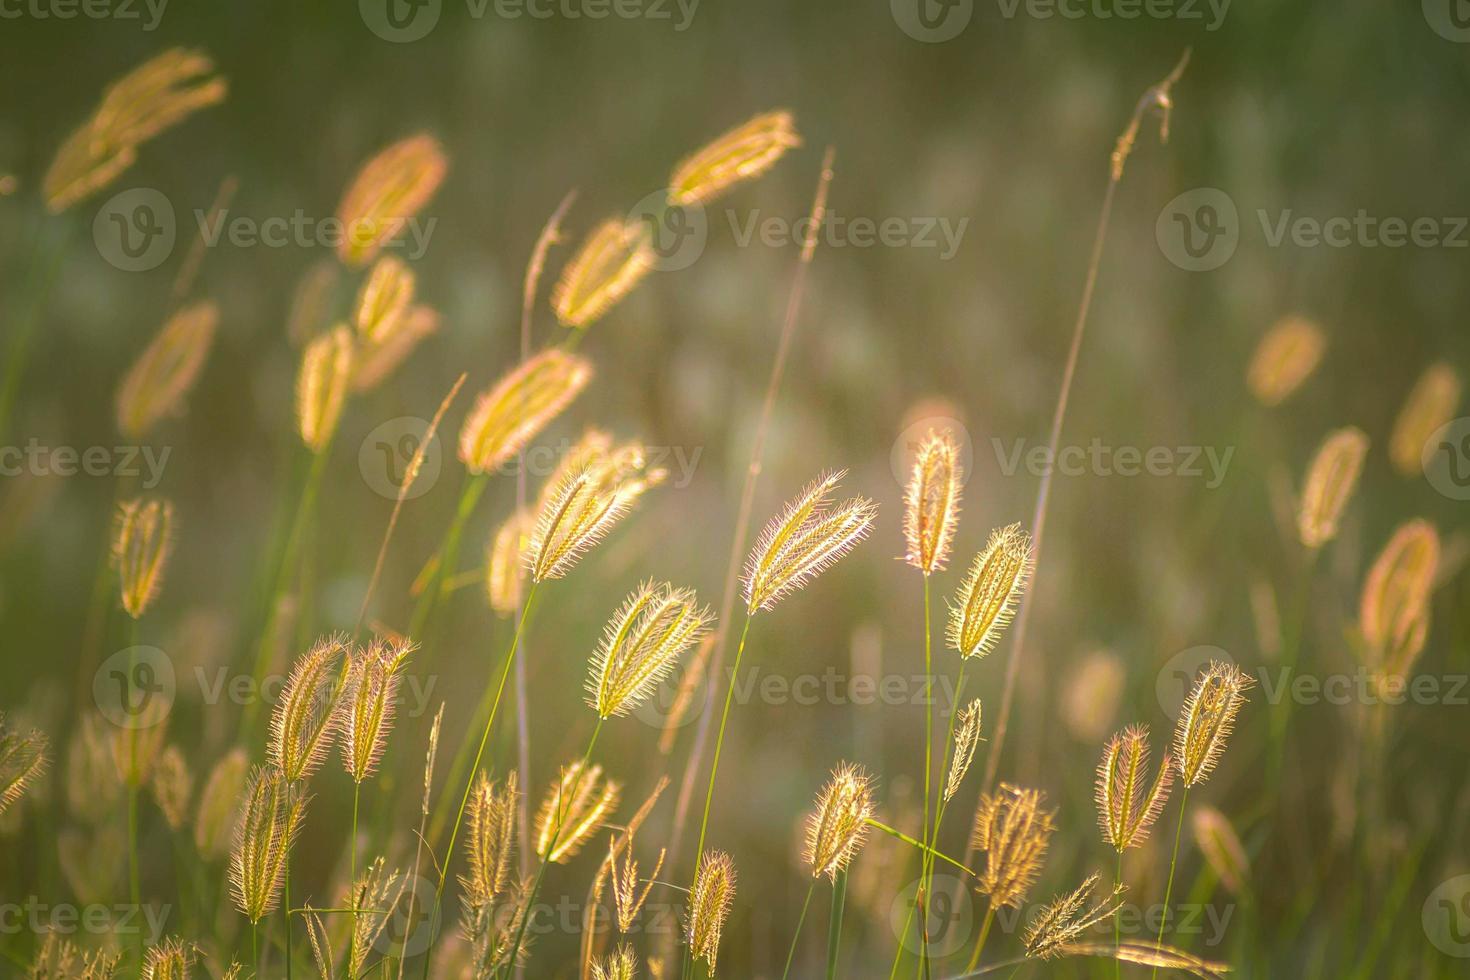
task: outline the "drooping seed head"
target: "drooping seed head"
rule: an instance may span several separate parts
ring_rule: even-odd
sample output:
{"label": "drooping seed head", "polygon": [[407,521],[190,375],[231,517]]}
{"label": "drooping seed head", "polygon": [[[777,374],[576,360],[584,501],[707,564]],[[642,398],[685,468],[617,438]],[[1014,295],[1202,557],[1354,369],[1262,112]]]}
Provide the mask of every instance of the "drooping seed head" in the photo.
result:
{"label": "drooping seed head", "polygon": [[605,627],[602,641],[592,657],[586,687],[588,704],[603,718],[625,715],[644,701],[673,670],[681,653],[707,632],[714,615],[708,608],[698,606],[694,591],[675,588],[670,584],[645,583],[626,600]]}
{"label": "drooping seed head", "polygon": [[469,873],[459,879],[470,902],[480,905],[491,905],[505,894],[509,882],[511,858],[514,852],[516,808],[518,792],[516,771],[508,772],[504,786],[497,787],[482,770],[477,776],[468,806],[468,833],[467,840]]}
{"label": "drooping seed head", "polygon": [[1314,321],[1293,314],[1282,319],[1263,336],[1256,349],[1248,370],[1247,380],[1249,388],[1258,401],[1269,407],[1278,405],[1296,391],[1318,366],[1326,344],[1324,333]]}
{"label": "drooping seed head", "polygon": [[737,183],[759,177],[772,167],[788,150],[801,144],[791,112],[775,110],[756,116],[712,141],[685,159],[677,166],[670,179],[669,200],[674,205],[689,205],[710,201]]}
{"label": "drooping seed head", "polygon": [[25,733],[12,729],[5,724],[4,715],[0,712],[0,813],[3,813],[23,795],[28,787],[41,777],[48,763],[48,740],[40,730],[31,730]]}
{"label": "drooping seed head", "polygon": [[120,432],[130,439],[139,440],[162,418],[180,412],[183,401],[196,382],[210,350],[218,318],[218,309],[213,302],[201,302],[183,309],[170,318],[131,367],[119,388],[116,399],[117,424]]}
{"label": "drooping seed head", "polygon": [[1372,657],[1381,658],[1405,624],[1418,619],[1428,604],[1439,562],[1440,546],[1438,533],[1426,520],[1414,519],[1400,526],[1374,562],[1363,587],[1359,610],[1359,625]]}
{"label": "drooping seed head", "polygon": [[1172,784],[1172,758],[1165,754],[1153,779],[1149,781],[1147,770],[1150,756],[1149,731],[1146,726],[1130,726],[1109,740],[1097,771],[1095,795],[1099,822],[1105,841],[1120,852],[1130,847],[1141,845],[1148,837],[1149,830],[1162,811]]}
{"label": "drooping seed head", "polygon": [[825,875],[834,882],[838,872],[844,870],[862,846],[868,830],[868,820],[874,813],[870,776],[858,766],[843,762],[832,772],[831,776],[816,798],[814,809],[809,813],[806,821],[804,858],[809,865],[814,878]]}
{"label": "drooping seed head", "polygon": [[[604,867],[612,882],[615,917],[620,932],[626,935],[631,930],[657,879],[666,857],[666,850],[661,848],[655,867],[639,889],[639,866],[633,855],[633,828],[620,839],[615,835],[609,838],[609,854]],[[624,861],[619,864],[620,855]]]}
{"label": "drooping seed head", "polygon": [[337,211],[346,233],[336,251],[346,265],[361,266],[372,260],[432,198],[447,172],[448,164],[439,142],[425,134],[419,134],[392,144],[381,151],[364,165],[346,191]]}
{"label": "drooping seed head", "polygon": [[472,473],[482,473],[494,469],[513,457],[573,401],[592,378],[592,366],[586,360],[555,348],[550,348],[528,359],[512,370],[480,397],[464,423],[459,440],[459,458]]}
{"label": "drooping seed head", "polygon": [[527,573],[525,560],[534,528],[534,517],[530,509],[520,509],[501,525],[491,539],[486,558],[486,594],[492,610],[500,617],[510,617],[519,610],[524,592],[524,581]]}
{"label": "drooping seed head", "polygon": [[335,434],[350,386],[356,350],[352,331],[346,324],[339,324],[331,330],[313,339],[303,352],[296,385],[296,410],[299,433],[305,445],[314,453],[321,453]]}
{"label": "drooping seed head", "polygon": [[407,309],[392,331],[377,342],[359,344],[353,362],[351,388],[355,393],[371,390],[394,372],[408,358],[421,342],[438,331],[440,319],[438,313],[429,306],[413,305]]}
{"label": "drooping seed head", "polygon": [[534,582],[564,577],[570,569],[618,523],[648,489],[662,482],[667,473],[661,469],[649,469],[643,446],[633,442],[600,455],[577,455],[552,478],[541,494],[536,521],[525,559]]}
{"label": "drooping seed head", "polygon": [[229,89],[224,79],[214,75],[214,64],[204,53],[175,47],[161,53],[110,84],[93,114],[63,143],[44,177],[43,190],[49,211],[59,213],[108,185],[135,162],[139,146],[197,111],[223,101]]}
{"label": "drooping seed head", "polygon": [[876,515],[877,505],[865,497],[855,497],[834,505],[829,499],[846,472],[838,471],[820,477],[806,487],[798,497],[788,503],[784,511],[765,526],[746,562],[743,586],[748,612],[769,609],[841,559],[870,533]]}
{"label": "drooping seed head", "polygon": [[1215,768],[1232,732],[1235,719],[1246,700],[1244,694],[1255,682],[1231,662],[1211,661],[1197,679],[1184,705],[1177,723],[1175,737],[1175,763],[1185,786],[1192,787],[1204,781]]}
{"label": "drooping seed head", "polygon": [[980,698],[975,698],[960,712],[955,727],[953,752],[942,799],[946,802],[952,799],[966,776],[981,738],[982,704]]}
{"label": "drooping seed head", "polygon": [[1243,845],[1230,822],[1219,810],[1207,805],[1201,805],[1192,809],[1191,824],[1197,846],[1228,891],[1237,896],[1241,896],[1250,883],[1249,861]]}
{"label": "drooping seed head", "polygon": [[383,857],[377,857],[353,885],[349,898],[351,908],[376,910],[382,914],[358,915],[353,918],[353,941],[350,945],[347,977],[363,977],[366,962],[395,913],[408,881],[407,875],[400,871],[387,869]]}
{"label": "drooping seed head", "polygon": [[401,672],[414,646],[408,641],[388,641],[378,637],[366,649],[353,650],[342,700],[340,731],[343,764],[348,774],[359,784],[375,771],[392,727]]}
{"label": "drooping seed head", "polygon": [[592,963],[592,980],[635,980],[637,973],[636,968],[637,960],[632,946],[623,942],[605,959]]}
{"label": "drooping seed head", "polygon": [[642,222],[613,217],[605,220],[591,231],[562,272],[552,291],[551,303],[558,320],[566,326],[580,329],[589,326],[632,291],[653,268],[656,260],[649,230]]}
{"label": "drooping seed head", "polygon": [[139,619],[155,599],[161,586],[165,567],[173,545],[173,506],[168,500],[139,498],[121,503],[116,517],[113,536],[112,559],[119,576],[122,606],[133,619]]}
{"label": "drooping seed head", "polygon": [[1033,554],[1030,536],[1017,522],[992,532],[985,547],[977,556],[951,603],[946,635],[947,642],[965,658],[986,656],[992,650],[1011,621],[1025,593],[1033,568]]}
{"label": "drooping seed head", "polygon": [[232,896],[238,909],[255,923],[276,909],[282,887],[287,856],[301,825],[307,798],[291,794],[287,779],[275,767],[254,767],[248,775],[235,829],[229,873]]}
{"label": "drooping seed head", "polygon": [[1393,429],[1389,449],[1391,462],[1399,473],[1408,478],[1423,473],[1423,456],[1426,445],[1435,432],[1453,418],[1461,397],[1461,383],[1455,370],[1446,363],[1437,363],[1430,366],[1415,384],[1398,416]]}
{"label": "drooping seed head", "polygon": [[415,289],[415,275],[403,261],[393,256],[383,256],[378,259],[360,289],[354,306],[353,323],[359,337],[370,344],[378,344],[394,333],[413,301]]}
{"label": "drooping seed head", "polygon": [[708,851],[701,855],[690,896],[685,935],[694,959],[702,959],[706,962],[710,976],[714,977],[723,928],[732,907],[736,888],[736,874],[732,859],[726,852]]}
{"label": "drooping seed head", "polygon": [[348,646],[345,637],[331,636],[320,641],[296,661],[279,697],[271,722],[269,752],[271,761],[288,781],[293,783],[311,776],[325,758],[342,715],[341,698],[346,680]]}
{"label": "drooping seed head", "polygon": [[1126,888],[1122,883],[1116,883],[1109,894],[1088,906],[1100,875],[1093,872],[1076,890],[1053,901],[1030,923],[1023,937],[1027,957],[1053,959],[1067,954],[1070,945],[1099,923],[1112,917],[1122,903],[1122,895]]}
{"label": "drooping seed head", "polygon": [[249,769],[248,759],[243,749],[237,747],[232,749],[216,763],[205,782],[200,798],[194,826],[194,842],[200,853],[207,861],[223,856],[229,848],[237,804],[243,793]]}
{"label": "drooping seed head", "polygon": [[143,980],[189,980],[197,960],[197,951],[194,945],[175,938],[168,938],[163,943],[149,949],[144,959],[142,973]]}
{"label": "drooping seed head", "polygon": [[992,906],[1019,907],[1039,874],[1055,827],[1053,810],[1044,810],[1045,794],[1038,790],[1026,789],[1002,782],[996,792],[982,795],[977,809],[971,841],[973,848],[986,854],[985,866],[977,875],[976,890],[987,896]]}
{"label": "drooping seed head", "polygon": [[178,831],[183,827],[192,793],[193,779],[186,761],[177,746],[170,745],[160,754],[153,769],[151,785],[155,798],[171,830]]}
{"label": "drooping seed head", "polygon": [[579,760],[563,768],[560,778],[553,782],[538,811],[536,822],[536,853],[544,862],[565,863],[599,830],[616,809],[620,799],[621,785],[615,781],[604,778],[601,766],[593,765],[584,770]]}
{"label": "drooping seed head", "polygon": [[927,575],[945,566],[958,521],[960,494],[959,450],[951,433],[931,431],[919,446],[906,492],[904,530],[907,545],[906,562]]}
{"label": "drooping seed head", "polygon": [[1302,544],[1309,549],[1319,548],[1336,536],[1342,515],[1355,490],[1368,447],[1368,437],[1358,428],[1348,427],[1331,432],[1318,451],[1309,468],[1302,493],[1298,517],[1298,533]]}

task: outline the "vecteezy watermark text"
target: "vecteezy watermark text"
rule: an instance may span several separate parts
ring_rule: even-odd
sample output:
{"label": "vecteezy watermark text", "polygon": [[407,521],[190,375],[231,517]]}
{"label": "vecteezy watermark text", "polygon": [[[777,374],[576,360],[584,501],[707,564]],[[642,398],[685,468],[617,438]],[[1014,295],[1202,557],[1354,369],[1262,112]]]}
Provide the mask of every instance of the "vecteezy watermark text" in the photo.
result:
{"label": "vecteezy watermark text", "polygon": [[1096,437],[1089,444],[1061,446],[1055,452],[1047,445],[1028,445],[1025,439],[1007,441],[994,436],[991,441],[996,460],[1003,475],[1014,476],[1023,466],[1032,476],[1041,477],[1053,472],[1066,476],[1179,477],[1205,480],[1206,489],[1216,489],[1222,484],[1235,450],[1234,446],[1223,447],[1190,445],[1178,446],[1109,446]]}
{"label": "vecteezy watermark text", "polygon": [[158,28],[169,0],[0,0],[0,20],[32,19],[37,20],[70,20],[79,17],[94,20],[140,21],[142,30],[146,32]]}
{"label": "vecteezy watermark text", "polygon": [[[498,20],[592,20],[619,19],[671,23],[674,32],[682,32],[689,28],[701,0],[462,0],[466,14],[476,21],[491,17]],[[397,43],[406,43],[422,39],[435,28],[445,7],[445,0],[358,0],[360,16],[369,30],[384,40]]]}
{"label": "vecteezy watermark text", "polygon": [[171,452],[171,447],[133,446],[93,446],[82,448],[71,446],[49,446],[32,437],[24,446],[0,446],[0,478],[26,475],[70,477],[78,475],[101,477],[112,475],[129,478],[142,477],[142,489],[154,489],[160,481]]}
{"label": "vecteezy watermark text", "polygon": [[79,932],[94,935],[134,935],[142,932],[145,945],[154,945],[162,939],[171,910],[171,905],[98,904],[76,905],[65,903],[49,904],[33,894],[21,901],[0,903],[0,935],[36,934],[53,933],[67,935]]}

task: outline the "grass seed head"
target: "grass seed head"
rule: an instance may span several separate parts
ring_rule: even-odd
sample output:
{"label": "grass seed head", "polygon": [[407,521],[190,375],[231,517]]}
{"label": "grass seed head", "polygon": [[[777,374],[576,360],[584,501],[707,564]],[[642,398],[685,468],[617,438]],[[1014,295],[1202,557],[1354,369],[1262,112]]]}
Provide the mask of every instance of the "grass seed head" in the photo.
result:
{"label": "grass seed head", "polygon": [[583,772],[582,762],[578,761],[564,767],[560,778],[552,783],[538,811],[536,822],[536,853],[544,862],[564,863],[576,854],[587,841],[596,834],[616,809],[620,800],[621,784],[604,778],[601,766],[592,765]]}
{"label": "grass seed head", "polygon": [[321,453],[335,434],[352,378],[355,352],[355,344],[351,329],[343,323],[313,339],[303,352],[296,386],[296,410],[299,433],[305,445],[314,453]]}
{"label": "grass seed head", "polygon": [[514,850],[518,792],[516,771],[511,770],[500,788],[482,771],[477,775],[468,807],[469,820],[467,841],[469,872],[459,879],[469,901],[476,905],[492,905],[506,893],[510,879],[511,861]]}
{"label": "grass seed head", "polygon": [[403,261],[393,256],[383,256],[378,259],[360,289],[354,306],[353,323],[359,338],[370,344],[380,344],[394,333],[412,304],[415,290],[415,276]]}
{"label": "grass seed head", "polygon": [[975,698],[960,713],[955,727],[953,752],[944,790],[943,798],[946,803],[956,794],[968,771],[981,738],[982,704],[980,698]]}
{"label": "grass seed head", "polygon": [[592,963],[591,980],[635,980],[637,960],[632,946],[624,943],[618,946],[614,952],[600,961]]}
{"label": "grass seed head", "polygon": [[432,198],[447,172],[448,164],[439,142],[425,134],[418,134],[390,145],[366,163],[345,192],[337,213],[347,233],[336,251],[346,265],[361,266],[371,261],[385,244],[396,237],[402,229]]}
{"label": "grass seed head", "polygon": [[804,858],[810,866],[813,878],[825,875],[834,882],[838,872],[844,870],[862,846],[868,830],[868,821],[874,814],[870,776],[858,766],[843,762],[833,771],[829,780],[818,794],[813,811],[809,813],[806,821]]}
{"label": "grass seed head", "polygon": [[1204,781],[1215,768],[1232,732],[1235,718],[1247,700],[1244,694],[1255,682],[1231,662],[1211,661],[1198,678],[1183,707],[1176,727],[1175,740],[1175,763],[1185,786],[1191,787]]}
{"label": "grass seed head", "polygon": [[487,550],[485,583],[488,602],[495,614],[503,618],[513,616],[519,609],[524,593],[524,581],[527,574],[525,560],[534,527],[534,517],[529,509],[520,509],[498,528]]}
{"label": "grass seed head", "polygon": [[201,302],[183,309],[170,318],[125,375],[116,397],[117,424],[120,432],[130,439],[139,440],[162,418],[180,412],[183,401],[196,382],[210,350],[218,319],[218,308],[211,302]]}
{"label": "grass seed head", "polygon": [[407,641],[391,642],[378,637],[366,648],[353,650],[342,700],[340,733],[343,764],[348,774],[359,784],[374,772],[382,755],[393,722],[402,669],[414,647]]}
{"label": "grass seed head", "polygon": [[269,748],[270,760],[287,780],[293,783],[311,777],[325,757],[342,717],[342,696],[345,684],[348,647],[345,637],[331,636],[320,641],[296,661],[281,692],[271,721]]}
{"label": "grass seed head", "polygon": [[801,144],[791,112],[783,110],[774,110],[756,116],[712,141],[685,159],[677,166],[670,179],[669,200],[674,205],[701,204],[712,200],[736,184],[759,177],[772,167],[788,150]]}
{"label": "grass seed head", "polygon": [[1419,476],[1423,471],[1423,456],[1425,448],[1433,434],[1454,417],[1461,399],[1461,383],[1455,369],[1442,362],[1431,365],[1419,379],[1410,393],[1395,422],[1389,447],[1390,461],[1400,474],[1407,477]]}
{"label": "grass seed head", "polygon": [[662,482],[667,472],[649,468],[644,448],[639,443],[630,443],[604,452],[574,451],[544,488],[525,561],[535,582],[561,578],[625,516],[648,489]]}
{"label": "grass seed head", "polygon": [[1308,470],[1298,512],[1298,530],[1300,542],[1309,549],[1317,549],[1336,537],[1342,515],[1355,490],[1369,445],[1368,436],[1353,426],[1331,432],[1317,452]]}
{"label": "grass seed head", "polygon": [[254,767],[248,775],[236,827],[229,869],[231,892],[237,908],[253,922],[257,922],[276,909],[283,883],[287,856],[301,825],[307,799],[290,792],[289,782],[280,771],[272,767]]}
{"label": "grass seed head", "polygon": [[168,826],[175,831],[180,831],[186,820],[188,807],[192,796],[193,778],[186,761],[177,746],[169,745],[159,756],[152,772],[151,789]]}
{"label": "grass seed head", "polygon": [[459,458],[472,473],[482,473],[494,469],[513,457],[522,449],[574,400],[592,378],[591,362],[553,347],[530,358],[510,371],[490,389],[482,394],[466,419],[460,434]]}
{"label": "grass seed head", "polygon": [[602,718],[625,715],[643,702],[674,669],[680,654],[707,632],[714,615],[707,607],[699,607],[693,590],[677,589],[668,583],[646,583],[630,595],[606,625],[602,641],[591,658],[589,678],[586,684],[587,702]]}
{"label": "grass seed head", "polygon": [[47,931],[40,943],[28,976],[33,980],[113,980],[121,965],[124,953],[107,949],[98,949],[84,952],[69,940],[62,939],[57,933]]}
{"label": "grass seed head", "polygon": [[744,580],[744,596],[749,612],[770,609],[786,596],[800,589],[848,553],[870,533],[876,515],[877,505],[865,497],[855,497],[834,505],[829,499],[846,472],[839,471],[820,476],[787,505],[784,511],[765,526],[746,562]]}
{"label": "grass seed head", "polygon": [[[639,866],[633,855],[634,830],[631,826],[620,842],[616,836],[609,838],[609,853],[606,864],[607,872],[611,878],[615,917],[620,932],[626,935],[630,932],[657,879],[665,860],[667,850],[661,849],[655,866],[640,890]],[[620,855],[624,862],[619,864]]]}
{"label": "grass seed head", "polygon": [[947,642],[965,658],[988,656],[1013,618],[1028,585],[1033,569],[1033,553],[1030,535],[1016,523],[992,532],[984,549],[978,554],[951,604],[946,636]]}
{"label": "grass seed head", "polygon": [[1438,533],[1426,520],[1414,519],[1400,526],[1375,560],[1363,587],[1359,609],[1359,627],[1368,646],[1369,655],[1380,665],[1383,655],[1408,625],[1419,619],[1428,606],[1439,562],[1441,548]]}
{"label": "grass seed head", "polygon": [[931,431],[919,446],[906,492],[904,530],[907,546],[905,561],[926,575],[944,568],[958,521],[961,477],[958,448],[951,433]]}
{"label": "grass seed head", "polygon": [[1227,890],[1240,897],[1249,885],[1250,877],[1249,861],[1243,845],[1230,822],[1218,809],[1202,804],[1191,811],[1191,826],[1198,848]]}
{"label": "grass seed head", "polygon": [[701,855],[689,900],[689,909],[686,925],[686,939],[696,960],[703,959],[712,978],[715,973],[722,931],[732,907],[736,888],[736,874],[732,859],[726,852],[710,851]]}
{"label": "grass seed head", "polygon": [[1089,906],[1093,891],[1100,877],[1093,872],[1076,890],[1053,901],[1030,923],[1023,937],[1026,955],[1043,959],[1052,959],[1066,955],[1068,946],[1099,923],[1113,916],[1121,905],[1125,886],[1117,882],[1108,895]]}
{"label": "grass seed head", "polygon": [[161,587],[164,570],[172,550],[174,524],[172,503],[166,500],[138,498],[121,504],[116,517],[113,536],[112,559],[119,576],[122,606],[133,619],[140,619],[156,597]]}
{"label": "grass seed head", "polygon": [[197,960],[197,952],[194,945],[174,938],[169,938],[159,945],[149,949],[144,959],[142,971],[142,980],[189,980]]}
{"label": "grass seed head", "polygon": [[649,230],[642,221],[608,218],[592,230],[563,270],[552,291],[551,301],[553,310],[561,324],[574,328],[584,328],[591,325],[634,289],[653,268],[657,257],[654,251]]}
{"label": "grass seed head", "polygon": [[1172,784],[1172,758],[1165,754],[1153,779],[1148,778],[1149,755],[1149,729],[1145,726],[1130,726],[1109,740],[1098,768],[1095,793],[1099,822],[1105,841],[1120,852],[1130,847],[1141,845],[1147,839],[1149,830],[1162,811]]}
{"label": "grass seed head", "polygon": [[243,749],[236,747],[224,755],[214,766],[206,780],[200,796],[193,832],[195,845],[206,860],[212,860],[224,856],[230,846],[237,804],[244,790],[249,770],[248,759]]}
{"label": "grass seed head", "polygon": [[44,773],[48,763],[48,741],[45,735],[38,730],[31,730],[24,733],[10,728],[5,724],[4,715],[0,712],[0,814],[4,812],[19,799],[34,782]]}
{"label": "grass seed head", "polygon": [[996,792],[982,795],[976,813],[971,842],[973,847],[986,855],[985,867],[977,874],[976,890],[988,896],[992,907],[1009,906],[1019,908],[1040,873],[1055,825],[1055,811],[1044,809],[1045,796],[1043,792],[1002,782]]}
{"label": "grass seed head", "polygon": [[1248,387],[1259,402],[1269,407],[1282,403],[1306,381],[1318,366],[1326,345],[1325,334],[1316,323],[1304,317],[1292,315],[1282,319],[1262,337],[1251,360],[1247,376]]}

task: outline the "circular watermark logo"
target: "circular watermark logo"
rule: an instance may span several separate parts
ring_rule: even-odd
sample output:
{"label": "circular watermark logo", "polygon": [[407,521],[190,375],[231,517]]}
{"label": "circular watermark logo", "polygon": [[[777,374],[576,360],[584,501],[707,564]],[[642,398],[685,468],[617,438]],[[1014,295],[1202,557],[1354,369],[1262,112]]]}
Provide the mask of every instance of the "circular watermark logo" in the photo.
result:
{"label": "circular watermark logo", "polygon": [[1448,498],[1461,501],[1470,500],[1470,417],[1460,417],[1447,423],[1434,432],[1426,442],[1422,450],[1421,462],[1426,478],[1435,489]]}
{"label": "circular watermark logo", "polygon": [[[359,448],[358,459],[360,473],[371,490],[390,500],[397,499],[409,474],[409,468],[422,446],[430,425],[429,421],[413,416],[404,416],[388,420],[374,428],[364,439]],[[442,447],[437,432],[424,450],[423,460],[404,498],[415,499],[431,490],[439,478],[443,459]]]}
{"label": "circular watermark logo", "polygon": [[927,904],[926,928],[921,931],[918,912],[914,905],[920,882],[916,878],[894,898],[889,908],[888,919],[894,935],[910,953],[918,954],[925,945],[923,932],[927,932],[928,955],[932,958],[944,957],[956,952],[966,945],[972,934],[974,923],[974,904],[966,885],[953,875],[936,873],[931,876],[931,886]]}
{"label": "circular watermark logo", "polygon": [[104,203],[95,216],[93,224],[93,238],[99,253],[108,263],[121,270],[131,272],[148,271],[162,264],[171,254],[176,238],[176,223],[174,210],[168,198],[159,191],[151,188],[135,188],[118,193]]}
{"label": "circular watermark logo", "polygon": [[[437,888],[434,881],[423,875],[416,875],[407,881],[382,930],[374,939],[373,949],[384,956],[410,957],[424,953],[428,948],[433,938],[432,922]],[[444,913],[441,908],[441,926]]]}
{"label": "circular watermark logo", "polygon": [[973,472],[974,450],[972,439],[967,429],[959,419],[948,415],[937,414],[923,416],[906,425],[897,436],[890,449],[890,467],[894,478],[900,487],[906,487],[910,480],[917,451],[931,432],[941,434],[947,431],[953,438],[959,451],[960,486],[967,484]]}
{"label": "circular watermark logo", "polygon": [[1422,925],[1427,938],[1435,948],[1449,956],[1463,958],[1470,957],[1470,873],[1446,880],[1433,890],[1424,903],[1421,914]]}
{"label": "circular watermark logo", "polygon": [[1168,718],[1177,718],[1199,674],[1211,661],[1235,663],[1226,649],[1210,645],[1192,646],[1175,654],[1161,667],[1156,678],[1156,695],[1159,706]]}
{"label": "circular watermark logo", "polygon": [[903,32],[915,40],[927,43],[939,43],[953,39],[966,29],[973,16],[975,0],[890,0],[891,13],[895,21]]}
{"label": "circular watermark logo", "polygon": [[1200,187],[1178,195],[1163,208],[1156,222],[1156,239],[1163,254],[1175,265],[1187,271],[1211,271],[1223,265],[1233,256],[1239,241],[1240,225],[1238,213],[1232,198],[1219,188]]}
{"label": "circular watermark logo", "polygon": [[651,727],[661,731],[670,728],[681,728],[691,723],[702,715],[708,699],[708,686],[701,680],[689,694],[689,700],[675,719],[675,710],[680,707],[678,702],[683,673],[664,678],[651,695],[631,711],[632,715]]}
{"label": "circular watermark logo", "polygon": [[423,39],[437,24],[442,10],[442,0],[359,0],[358,6],[361,18],[370,31],[383,40],[396,43],[407,43]]}
{"label": "circular watermark logo", "polygon": [[668,203],[666,192],[660,189],[644,197],[631,208],[628,214],[628,223],[640,225],[647,230],[654,257],[653,268],[666,272],[683,270],[695,263],[702,255],[708,240],[708,220],[704,209],[700,204],[676,205]]}
{"label": "circular watermark logo", "polygon": [[148,646],[135,646],[114,653],[100,665],[94,675],[93,692],[94,701],[101,714],[112,724],[125,729],[147,729],[162,723],[168,716],[176,695],[176,677],[171,659],[159,648]]}
{"label": "circular watermark logo", "polygon": [[1426,21],[1432,30],[1444,39],[1458,43],[1470,43],[1470,4],[1463,0],[1422,0],[1422,10]]}

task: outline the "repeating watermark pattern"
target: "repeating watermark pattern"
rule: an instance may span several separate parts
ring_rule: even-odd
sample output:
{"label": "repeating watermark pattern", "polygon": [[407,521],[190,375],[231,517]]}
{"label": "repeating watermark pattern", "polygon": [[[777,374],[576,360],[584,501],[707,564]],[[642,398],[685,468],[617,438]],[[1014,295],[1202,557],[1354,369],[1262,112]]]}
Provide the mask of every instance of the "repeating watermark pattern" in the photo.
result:
{"label": "repeating watermark pattern", "polygon": [[896,483],[901,487],[906,487],[911,477],[912,469],[918,449],[931,432],[937,434],[949,433],[958,450],[958,473],[962,487],[967,484],[973,472],[974,447],[969,431],[959,419],[943,414],[934,414],[920,417],[906,425],[895,440],[890,449],[890,468]]}
{"label": "repeating watermark pattern", "polygon": [[1231,0],[995,0],[1002,16],[1005,20],[1013,20],[1019,15],[1038,20],[1064,19],[1073,21],[1085,19],[1104,21],[1116,20],[1129,21],[1144,19],[1202,23],[1206,32],[1214,32],[1222,26],[1231,5]]}
{"label": "repeating watermark pattern", "polygon": [[169,0],[0,0],[0,20],[72,20],[79,17],[92,20],[110,20],[122,22],[137,22],[144,32],[151,32],[159,26],[168,4]]}
{"label": "repeating watermark pattern", "polygon": [[1434,947],[1446,955],[1461,958],[1470,957],[1470,874],[1464,874],[1446,880],[1433,890],[1424,902],[1421,913],[1421,922],[1426,936]]}
{"label": "repeating watermark pattern", "polygon": [[931,885],[927,900],[925,930],[916,929],[915,900],[921,883],[917,878],[898,893],[890,904],[888,919],[893,934],[909,953],[917,955],[927,946],[929,958],[938,959],[954,954],[969,944],[975,925],[974,901],[971,896],[969,884],[955,876],[936,872],[931,877]]}
{"label": "repeating watermark pattern", "polygon": [[1234,663],[1234,659],[1225,649],[1210,645],[1197,645],[1180,651],[1169,658],[1156,675],[1156,699],[1166,717],[1177,718],[1193,686],[1196,676],[1211,662]]}
{"label": "repeating watermark pattern", "polygon": [[148,271],[161,265],[173,251],[177,233],[176,219],[172,204],[166,196],[156,189],[141,187],[122,191],[105,202],[98,211],[93,222],[94,242],[102,258],[118,269],[131,272]]}
{"label": "repeating watermark pattern", "polygon": [[974,11],[974,0],[890,0],[890,9],[895,22],[905,34],[916,40],[926,43],[939,43],[953,39],[966,29],[973,17]]}
{"label": "repeating watermark pattern", "polygon": [[1059,447],[1054,453],[1049,445],[1029,445],[1025,439],[1005,440],[994,436],[991,441],[996,461],[1002,474],[1007,477],[1014,476],[1023,469],[1037,478],[1053,473],[1063,476],[1175,477],[1202,480],[1208,490],[1222,486],[1235,451],[1235,446],[1218,447],[1194,445],[1164,446],[1109,445],[1095,437],[1086,445],[1070,445]]}
{"label": "repeating watermark pattern", "polygon": [[1426,21],[1432,30],[1442,38],[1457,43],[1470,43],[1470,4],[1463,0],[1422,0],[1422,10]]}
{"label": "repeating watermark pattern", "polygon": [[1210,271],[1220,267],[1233,256],[1239,241],[1239,218],[1234,201],[1223,191],[1209,186],[1183,192],[1165,205],[1156,222],[1156,240],[1163,254],[1177,266],[1188,271]]}
{"label": "repeating watermark pattern", "polygon": [[131,936],[141,934],[145,946],[155,945],[162,939],[173,907],[168,904],[91,904],[49,903],[34,895],[29,895],[22,901],[0,901],[0,935],[11,936],[26,933],[37,935],[52,933],[60,935]]}
{"label": "repeating watermark pattern", "polygon": [[1470,417],[1460,417],[1447,423],[1434,432],[1423,447],[1421,461],[1427,480],[1441,494],[1451,499],[1461,501],[1470,500]]}
{"label": "repeating watermark pattern", "polygon": [[358,454],[359,470],[366,484],[376,493],[390,500],[397,500],[409,475],[409,469],[423,446],[423,457],[417,474],[404,495],[405,499],[416,499],[435,487],[441,472],[443,459],[442,443],[436,433],[425,448],[423,440],[431,425],[428,420],[411,416],[402,416],[384,422],[374,428],[361,443]]}
{"label": "repeating watermark pattern", "polygon": [[158,486],[172,451],[172,447],[132,446],[50,446],[33,437],[23,446],[0,446],[0,477],[38,476],[43,477],[54,476],[68,478],[75,476],[141,478],[141,487],[148,491]]}
{"label": "repeating watermark pattern", "polygon": [[[463,0],[466,14],[473,20],[564,20],[568,21],[617,19],[646,21],[670,25],[673,31],[681,33],[690,28],[701,0]],[[368,30],[383,40],[396,43],[408,43],[423,39],[437,26],[444,9],[444,0],[359,0],[359,13]]]}

